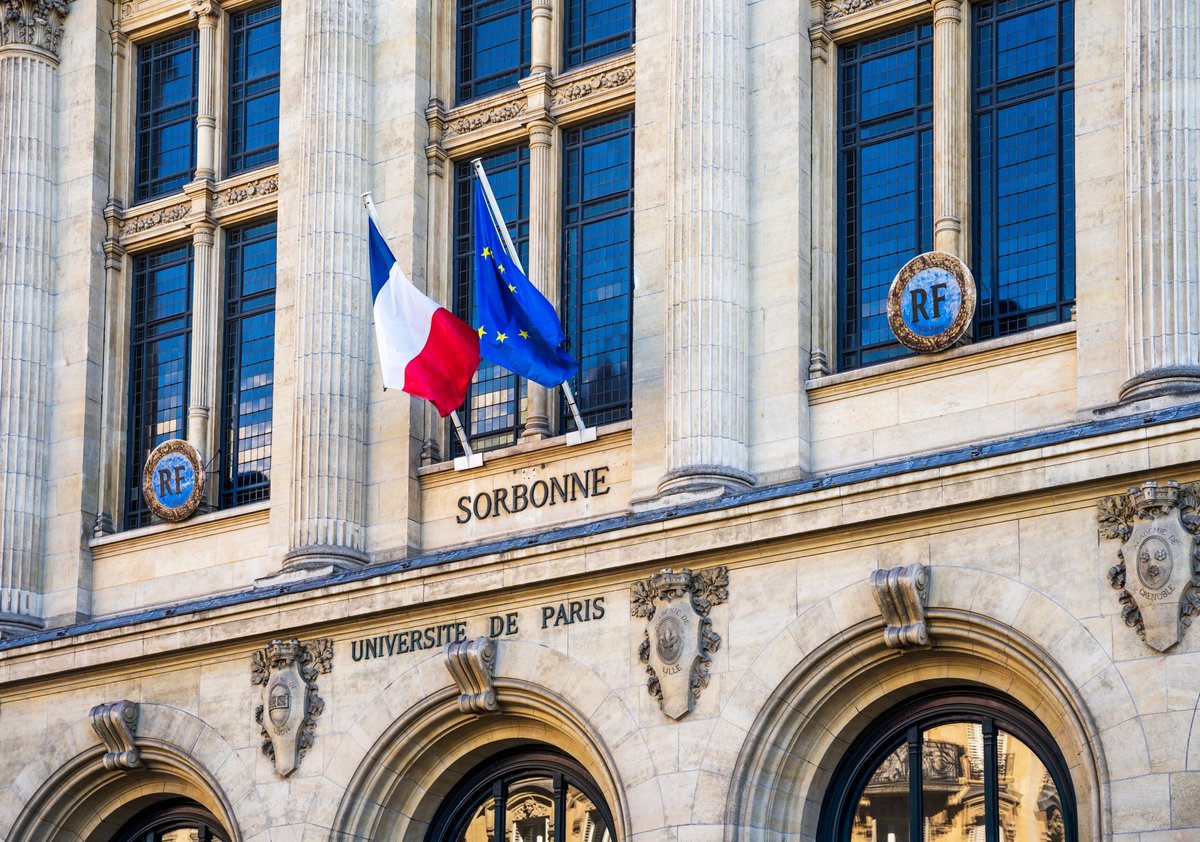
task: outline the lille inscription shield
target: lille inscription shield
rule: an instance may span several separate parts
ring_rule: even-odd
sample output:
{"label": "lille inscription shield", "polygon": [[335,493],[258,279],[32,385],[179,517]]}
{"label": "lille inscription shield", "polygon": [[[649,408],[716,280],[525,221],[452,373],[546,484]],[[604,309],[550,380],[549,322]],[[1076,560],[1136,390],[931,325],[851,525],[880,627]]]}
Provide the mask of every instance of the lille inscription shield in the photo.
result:
{"label": "lille inscription shield", "polygon": [[651,622],[650,635],[654,644],[650,650],[649,664],[656,672],[662,691],[662,710],[668,716],[678,719],[690,711],[692,706],[692,672],[700,658],[701,636],[701,618],[695,610],[689,597],[659,603],[655,616]]}

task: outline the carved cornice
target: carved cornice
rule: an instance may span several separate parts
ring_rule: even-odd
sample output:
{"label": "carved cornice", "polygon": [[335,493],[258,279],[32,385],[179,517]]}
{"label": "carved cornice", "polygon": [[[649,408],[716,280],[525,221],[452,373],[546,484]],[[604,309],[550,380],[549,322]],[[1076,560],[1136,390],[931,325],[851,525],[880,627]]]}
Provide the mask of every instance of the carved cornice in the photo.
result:
{"label": "carved cornice", "polygon": [[181,220],[191,211],[192,205],[189,201],[125,218],[118,222],[119,236],[123,238],[133,234],[141,233]]}
{"label": "carved cornice", "polygon": [[630,63],[618,67],[605,69],[587,77],[556,86],[551,95],[552,104],[558,105],[580,101],[602,91],[608,91],[631,85],[635,77],[635,66]]}
{"label": "carved cornice", "polygon": [[274,174],[216,192],[214,203],[215,208],[221,208],[234,206],[255,198],[276,194],[278,190],[278,175]]}
{"label": "carved cornice", "polygon": [[69,0],[4,0],[4,16],[0,26],[0,46],[17,45],[39,48],[47,51],[58,59],[65,19],[69,11]]}
{"label": "carved cornice", "polygon": [[140,754],[134,742],[139,716],[139,707],[137,703],[125,700],[97,705],[91,709],[90,716],[92,726],[108,750],[103,759],[104,768],[111,771],[121,770],[126,771],[142,766]]}
{"label": "carved cornice", "polygon": [[831,0],[826,4],[825,15],[826,21],[833,21],[886,3],[890,0]]}
{"label": "carved cornice", "polygon": [[493,683],[496,649],[496,643],[492,638],[481,637],[473,639],[453,642],[448,645],[446,651],[447,666],[460,690],[459,707],[465,713],[475,713],[496,712],[499,708]]}
{"label": "carved cornice", "polygon": [[523,92],[515,98],[499,103],[487,105],[475,111],[462,112],[446,120],[443,137],[449,139],[476,131],[487,126],[512,120],[524,114],[527,108],[527,99]]}
{"label": "carved cornice", "polygon": [[929,568],[921,564],[912,564],[904,567],[873,571],[871,579],[873,596],[880,609],[885,625],[884,640],[887,647],[900,649],[926,646],[930,643],[925,611],[928,590]]}

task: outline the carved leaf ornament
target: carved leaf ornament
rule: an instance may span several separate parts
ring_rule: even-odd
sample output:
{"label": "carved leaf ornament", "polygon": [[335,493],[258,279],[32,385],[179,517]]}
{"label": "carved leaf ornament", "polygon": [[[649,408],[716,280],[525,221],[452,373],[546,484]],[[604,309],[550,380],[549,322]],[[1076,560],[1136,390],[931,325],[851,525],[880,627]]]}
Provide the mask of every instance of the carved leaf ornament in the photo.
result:
{"label": "carved leaf ornament", "polygon": [[1181,485],[1173,480],[1163,485],[1149,481],[1125,494],[1104,498],[1098,502],[1098,531],[1101,539],[1121,541],[1117,564],[1107,570],[1106,577],[1111,587],[1119,592],[1118,598],[1124,623],[1135,630],[1155,650],[1164,651],[1178,642],[1182,627],[1186,629],[1200,612],[1200,518],[1200,483]]}

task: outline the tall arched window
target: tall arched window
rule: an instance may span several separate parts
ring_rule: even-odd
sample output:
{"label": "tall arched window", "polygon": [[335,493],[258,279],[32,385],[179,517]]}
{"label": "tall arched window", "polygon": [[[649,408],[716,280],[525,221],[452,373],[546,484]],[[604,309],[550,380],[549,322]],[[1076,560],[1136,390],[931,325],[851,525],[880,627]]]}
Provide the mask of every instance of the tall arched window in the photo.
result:
{"label": "tall arched window", "polygon": [[593,780],[581,766],[571,758],[548,747],[537,746],[502,753],[480,765],[452,791],[436,814],[426,842],[614,842],[615,837],[611,815]]}
{"label": "tall arched window", "polygon": [[1065,763],[1047,730],[1026,709],[994,693],[942,691],[917,699],[887,713],[857,739],[838,768],[823,805],[818,839],[840,842],[1077,842],[1074,796]]}

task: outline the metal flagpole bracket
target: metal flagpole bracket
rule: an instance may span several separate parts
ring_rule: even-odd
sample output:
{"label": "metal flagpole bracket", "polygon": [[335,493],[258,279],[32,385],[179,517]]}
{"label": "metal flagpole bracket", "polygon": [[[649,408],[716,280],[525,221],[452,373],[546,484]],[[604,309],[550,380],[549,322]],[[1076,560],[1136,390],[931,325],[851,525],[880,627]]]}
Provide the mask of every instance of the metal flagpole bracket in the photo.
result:
{"label": "metal flagpole bracket", "polygon": [[483,454],[475,452],[471,449],[466,435],[456,410],[450,412],[450,417],[461,446],[465,455],[454,458],[454,471],[460,471],[483,466],[484,461]]}
{"label": "metal flagpole bracket", "polygon": [[564,381],[561,385],[569,408],[573,416],[577,430],[567,432],[565,437],[567,445],[575,445],[596,440],[597,432],[595,428],[587,426],[583,420],[570,385],[568,381]]}

